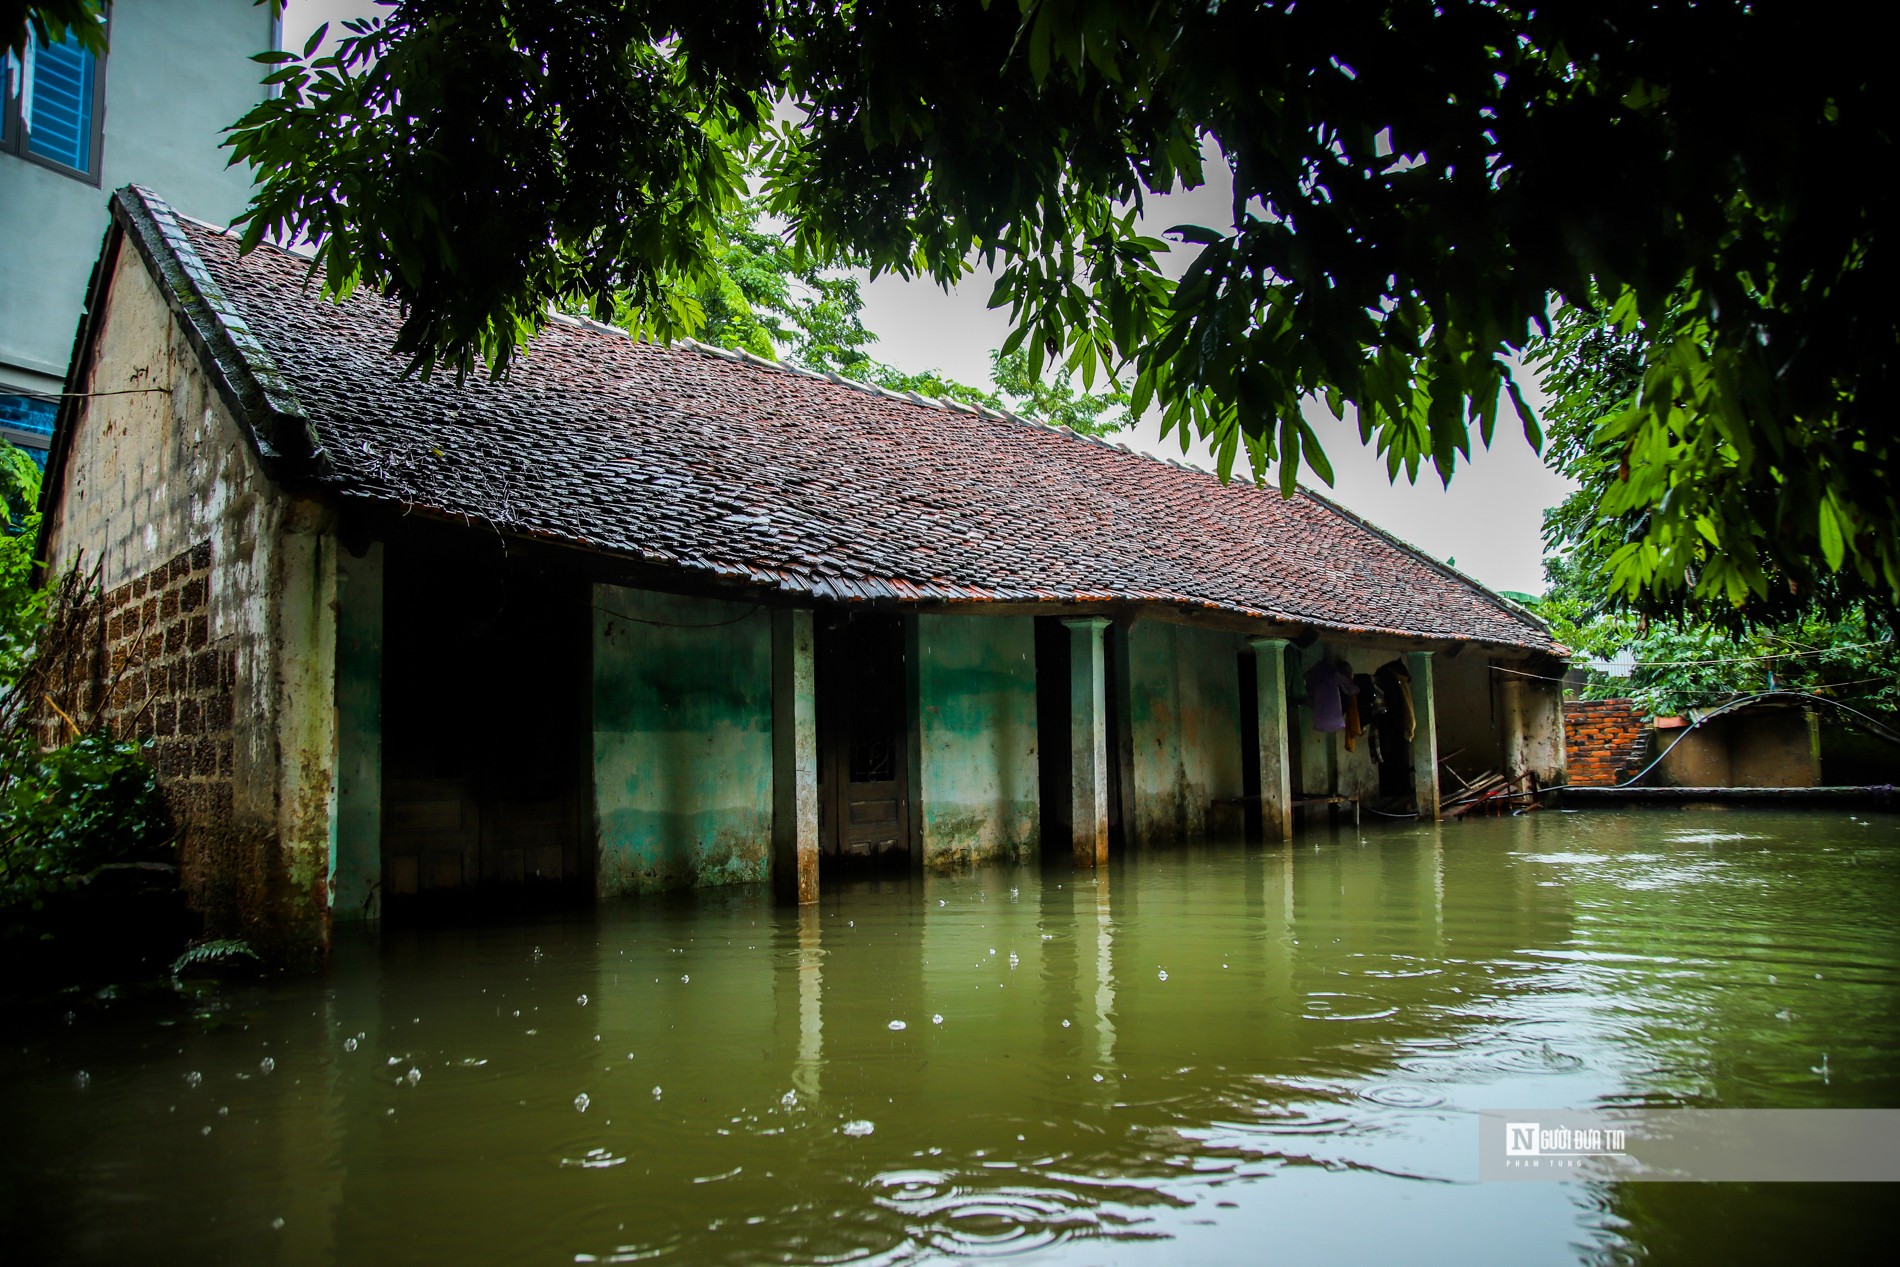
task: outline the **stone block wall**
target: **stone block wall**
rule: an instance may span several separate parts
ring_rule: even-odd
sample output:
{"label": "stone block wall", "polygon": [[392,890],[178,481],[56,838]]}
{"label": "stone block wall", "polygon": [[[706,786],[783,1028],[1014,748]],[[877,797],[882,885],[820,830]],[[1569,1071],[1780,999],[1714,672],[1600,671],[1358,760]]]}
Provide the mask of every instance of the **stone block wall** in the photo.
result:
{"label": "stone block wall", "polygon": [[[151,755],[177,822],[181,887],[212,936],[239,936],[292,962],[316,960],[329,943],[329,871],[334,837],[336,554],[332,510],[313,499],[293,497],[270,481],[251,439],[218,391],[173,310],[168,291],[129,247],[117,253],[107,297],[90,335],[79,388],[91,393],[73,415],[46,509],[43,541],[50,573],[97,576],[81,663],[62,667],[82,727],[104,722],[116,733],[152,741]],[[55,717],[46,737],[64,738],[71,726]]]}
{"label": "stone block wall", "polygon": [[1647,718],[1629,700],[1578,701],[1564,701],[1563,710],[1568,781],[1573,786],[1606,786],[1618,783],[1635,774],[1647,760],[1647,736],[1649,728]]}
{"label": "stone block wall", "polygon": [[233,888],[229,854],[232,840],[237,656],[233,637],[213,638],[210,614],[212,546],[204,541],[103,594],[85,610],[80,654],[63,665],[48,694],[52,707],[40,715],[41,741],[51,747],[71,737],[74,727],[145,742],[178,835],[180,875],[192,904],[214,924],[229,927],[243,902]]}

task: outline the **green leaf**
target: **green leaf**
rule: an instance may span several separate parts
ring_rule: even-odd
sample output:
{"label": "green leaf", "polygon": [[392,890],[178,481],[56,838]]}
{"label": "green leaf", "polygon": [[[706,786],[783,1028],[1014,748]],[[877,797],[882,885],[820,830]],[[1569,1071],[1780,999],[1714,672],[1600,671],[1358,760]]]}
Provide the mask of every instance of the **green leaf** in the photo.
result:
{"label": "green leaf", "polygon": [[1842,521],[1832,491],[1820,500],[1818,515],[1819,540],[1824,558],[1829,569],[1838,573],[1845,559],[1845,540]]}

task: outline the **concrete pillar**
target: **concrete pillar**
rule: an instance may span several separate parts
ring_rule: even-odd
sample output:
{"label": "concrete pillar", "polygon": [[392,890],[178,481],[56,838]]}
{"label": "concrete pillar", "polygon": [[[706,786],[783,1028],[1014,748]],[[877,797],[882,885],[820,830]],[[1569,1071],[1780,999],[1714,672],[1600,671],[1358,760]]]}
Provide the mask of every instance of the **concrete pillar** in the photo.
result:
{"label": "concrete pillar", "polygon": [[1064,619],[1063,623],[1070,631],[1071,834],[1074,865],[1092,867],[1106,863],[1108,850],[1108,748],[1104,640],[1104,632],[1112,622],[1104,618]]}
{"label": "concrete pillar", "polygon": [[338,627],[336,657],[336,704],[338,740],[338,826],[329,889],[333,920],[375,920],[381,915],[381,705],[384,592],[384,547],[374,542],[360,559],[344,554],[338,561]]}
{"label": "concrete pillar", "polygon": [[1415,717],[1415,730],[1412,746],[1416,812],[1421,820],[1436,821],[1441,817],[1437,769],[1438,759],[1432,652],[1407,652],[1406,661],[1410,675]]}
{"label": "concrete pillar", "polygon": [[328,882],[334,871],[337,846],[337,734],[336,725],[337,543],[328,512],[315,501],[293,501],[278,528],[271,577],[271,654],[275,659],[276,712],[279,743],[276,801],[283,930],[287,950],[297,962],[314,959],[328,948],[330,921]]}
{"label": "concrete pillar", "polygon": [[1260,807],[1264,841],[1291,839],[1293,826],[1287,706],[1286,659],[1287,642],[1281,638],[1249,638],[1247,644],[1255,656],[1256,700],[1242,702],[1243,707],[1252,706],[1257,710]]}
{"label": "concrete pillar", "polygon": [[1524,704],[1524,679],[1507,672],[1498,674],[1502,679],[1498,684],[1500,708],[1501,745],[1506,776],[1513,778],[1520,776],[1528,769],[1526,712]]}
{"label": "concrete pillar", "polygon": [[815,687],[815,635],[811,610],[773,610],[771,635],[773,784],[772,873],[776,899],[785,904],[811,904],[818,899],[818,788]]}

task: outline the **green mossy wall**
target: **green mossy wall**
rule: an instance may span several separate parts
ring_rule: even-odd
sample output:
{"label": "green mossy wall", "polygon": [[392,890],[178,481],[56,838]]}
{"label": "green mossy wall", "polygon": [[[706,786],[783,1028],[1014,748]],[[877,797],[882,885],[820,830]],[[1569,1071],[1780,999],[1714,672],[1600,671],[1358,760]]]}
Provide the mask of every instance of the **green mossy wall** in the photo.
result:
{"label": "green mossy wall", "polygon": [[1024,859],[1034,854],[1039,831],[1034,625],[1031,617],[927,616],[917,617],[921,820],[924,864],[939,867],[977,861]]}
{"label": "green mossy wall", "polygon": [[1134,759],[1136,831],[1141,845],[1160,844],[1242,833],[1243,824],[1238,800],[1243,794],[1238,657],[1241,643],[1234,634],[1144,620],[1129,630],[1129,715]]}
{"label": "green mossy wall", "polygon": [[769,877],[772,800],[770,614],[737,604],[600,585],[594,591],[593,761],[599,835],[599,895],[605,897],[699,886],[766,881]]}

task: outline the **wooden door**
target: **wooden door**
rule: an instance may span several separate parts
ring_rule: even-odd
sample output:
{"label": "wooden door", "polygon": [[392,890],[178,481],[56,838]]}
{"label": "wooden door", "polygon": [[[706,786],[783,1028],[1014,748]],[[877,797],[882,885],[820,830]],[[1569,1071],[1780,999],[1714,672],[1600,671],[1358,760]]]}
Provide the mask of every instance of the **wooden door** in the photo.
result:
{"label": "wooden door", "polygon": [[902,617],[861,614],[820,620],[818,679],[822,854],[827,864],[851,866],[907,866],[911,848],[907,742],[908,724]]}
{"label": "wooden door", "polygon": [[530,894],[579,897],[586,884],[587,610],[573,586],[512,570],[480,567],[455,558],[425,556],[391,548],[386,566],[383,695],[383,864],[385,907],[399,917],[405,906],[458,903],[483,895],[510,904]]}

